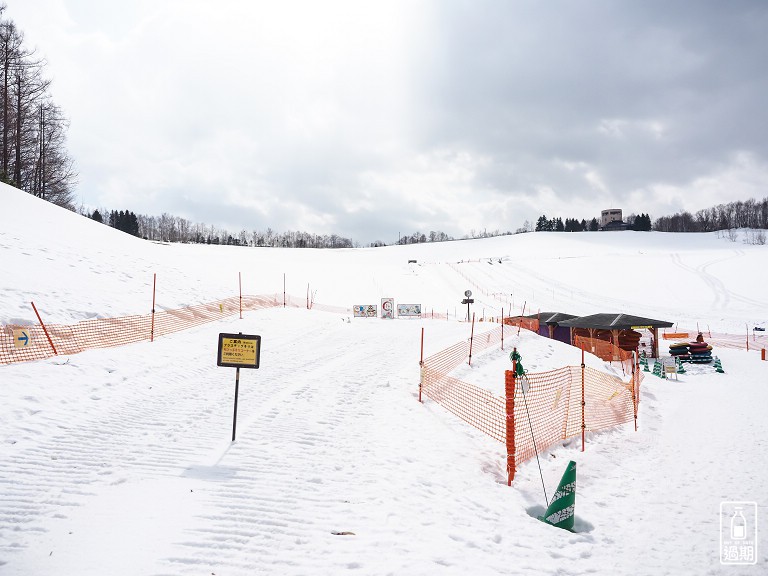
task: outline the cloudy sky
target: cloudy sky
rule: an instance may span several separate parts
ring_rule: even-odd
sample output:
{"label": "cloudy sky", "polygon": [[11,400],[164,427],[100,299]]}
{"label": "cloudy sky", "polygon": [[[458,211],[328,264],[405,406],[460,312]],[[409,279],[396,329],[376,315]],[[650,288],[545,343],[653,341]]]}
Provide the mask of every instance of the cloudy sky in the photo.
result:
{"label": "cloudy sky", "polygon": [[542,215],[590,219],[608,207],[659,217],[684,209],[692,211],[729,201],[768,197],[768,67],[768,2],[756,1],[478,0],[297,1],[193,0],[7,0],[6,15],[25,33],[25,44],[46,59],[52,97],[70,119],[68,147],[80,177],[75,196],[82,205],[157,215],[165,212],[235,232],[267,229],[339,234],[363,245],[374,241],[395,242],[400,234],[438,230],[458,238],[475,231],[514,230]]}

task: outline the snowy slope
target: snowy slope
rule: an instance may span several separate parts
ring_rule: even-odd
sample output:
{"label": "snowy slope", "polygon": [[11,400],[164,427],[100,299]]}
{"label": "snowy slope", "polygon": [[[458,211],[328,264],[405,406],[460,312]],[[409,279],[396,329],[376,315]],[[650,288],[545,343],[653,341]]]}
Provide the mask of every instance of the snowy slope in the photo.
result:
{"label": "snowy slope", "polygon": [[[143,574],[761,574],[768,564],[766,530],[759,532],[757,566],[720,566],[720,501],[757,501],[759,522],[768,518],[766,505],[768,365],[754,352],[716,348],[726,374],[701,369],[669,382],[646,376],[637,432],[630,425],[589,437],[584,453],[578,440],[565,442],[540,457],[545,486],[551,495],[569,459],[577,461],[577,534],[546,526],[533,517],[543,509],[542,483],[535,460],[522,465],[511,488],[506,485],[503,447],[431,402],[417,403],[420,332],[424,327],[426,355],[469,337],[460,300],[468,287],[475,293],[477,315],[511,307],[583,313],[627,311],[694,327],[696,323],[735,333],[767,320],[765,247],[730,242],[716,235],[618,234],[537,234],[430,245],[332,251],[160,245],[132,238],[4,186],[0,219],[0,324],[36,322],[29,302],[34,301],[46,322],[57,323],[150,312],[153,273],[158,276],[158,306],[171,309],[237,295],[240,272],[245,294],[282,293],[284,274],[288,293],[304,297],[308,283],[318,302],[342,306],[373,303],[386,296],[451,314],[450,320],[361,320],[314,310],[273,308],[131,346],[0,367],[0,575]],[[237,331],[262,335],[261,368],[241,371],[237,442],[230,443],[235,370],[215,366],[217,334]],[[505,343],[518,346],[532,371],[579,363],[576,350],[524,332]],[[508,351],[489,351],[455,375],[501,394]]]}

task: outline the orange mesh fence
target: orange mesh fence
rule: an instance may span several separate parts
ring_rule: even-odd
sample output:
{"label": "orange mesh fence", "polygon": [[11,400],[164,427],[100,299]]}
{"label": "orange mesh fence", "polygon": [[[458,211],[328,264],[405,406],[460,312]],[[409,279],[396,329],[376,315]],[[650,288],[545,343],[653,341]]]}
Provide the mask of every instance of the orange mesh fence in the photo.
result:
{"label": "orange mesh fence", "polygon": [[469,341],[464,341],[453,345],[449,348],[435,354],[425,359],[423,365],[438,374],[447,375],[467,359],[469,352]]}
{"label": "orange mesh fence", "polygon": [[[520,386],[516,386],[515,397],[514,428],[515,444],[515,462],[516,466],[534,456],[534,438],[537,450],[541,451],[561,440],[581,432],[580,399],[580,379],[578,383],[578,393],[572,389],[577,381],[571,377],[571,367],[566,367],[552,371],[528,375],[529,388],[524,397]],[[577,404],[580,411],[576,415]]]}
{"label": "orange mesh fence", "polygon": [[504,442],[506,437],[504,397],[494,396],[491,392],[451,377],[437,371],[425,367],[422,371],[422,393],[464,421],[499,441]]}
{"label": "orange mesh fence", "polygon": [[[591,368],[566,367],[543,373],[525,374],[530,387],[524,396],[520,385],[516,388],[514,402],[514,416],[508,424],[506,416],[506,399],[479,387],[451,377],[447,374],[466,360],[469,352],[469,342],[461,342],[424,360],[421,375],[421,392],[464,421],[497,440],[506,443],[509,430],[514,436],[514,462],[516,466],[534,456],[536,450],[542,451],[563,440],[579,435],[582,431],[596,431],[631,422],[636,418],[642,372],[633,370],[629,382]],[[480,351],[500,342],[501,328],[475,338],[473,349]]]}
{"label": "orange mesh fence", "polygon": [[[56,354],[63,355],[75,354],[89,349],[113,347],[148,340],[154,336],[162,336],[239,314],[242,300],[242,311],[250,311],[284,305],[283,296],[271,295],[232,297],[220,301],[177,309],[157,311],[154,315],[154,331],[152,314],[84,320],[72,325],[45,324],[45,329],[39,324],[29,326],[7,325],[0,327],[0,365],[48,358]],[[13,339],[21,328],[30,336],[26,345],[17,348]],[[285,306],[305,307],[305,302],[300,299],[285,297]],[[317,309],[335,312],[350,310],[345,308],[325,305],[313,305]]]}
{"label": "orange mesh fence", "polygon": [[[446,375],[465,361],[467,361],[470,350],[470,338],[466,341],[460,342],[425,359],[424,366],[428,366],[432,371]],[[471,340],[472,351],[473,355],[500,344],[502,337],[502,327],[499,326],[494,329],[482,334],[475,335]],[[505,334],[511,337],[510,328],[505,328]]]}
{"label": "orange mesh fence", "polygon": [[537,318],[515,317],[504,317],[504,324],[519,327],[533,331],[538,333],[539,327],[539,321]]}
{"label": "orange mesh fence", "polygon": [[634,361],[633,354],[631,351],[624,350],[609,341],[595,338],[589,338],[577,335],[574,338],[573,345],[578,348],[591,353],[608,362],[621,362],[625,374],[632,374],[632,365]]}
{"label": "orange mesh fence", "polygon": [[[536,449],[543,451],[559,441],[579,435],[582,429],[582,369],[578,367],[565,367],[553,371],[526,375],[530,387],[524,398],[518,387],[515,400],[515,415],[514,424],[516,453],[515,461],[518,465],[535,455],[533,441],[535,437]],[[586,431],[597,431],[633,421],[635,416],[635,403],[633,399],[633,382],[625,383],[620,379],[588,367],[583,371],[584,401],[583,423]]]}

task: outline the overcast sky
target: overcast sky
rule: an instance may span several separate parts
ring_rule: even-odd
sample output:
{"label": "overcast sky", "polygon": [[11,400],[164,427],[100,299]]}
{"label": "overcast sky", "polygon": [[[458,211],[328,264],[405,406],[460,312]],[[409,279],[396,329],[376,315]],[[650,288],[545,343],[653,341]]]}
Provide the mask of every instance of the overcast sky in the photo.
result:
{"label": "overcast sky", "polygon": [[720,203],[768,196],[768,66],[768,1],[394,0],[379,1],[135,0],[7,0],[6,14],[25,34],[25,44],[46,59],[52,97],[69,118],[68,149],[80,178],[75,195],[82,205],[153,215],[167,213],[229,230],[300,230],[319,234],[336,233],[364,245],[374,241],[395,242],[400,234],[438,230],[458,238],[473,231],[513,231],[541,215],[590,219],[608,207],[658,217],[686,209],[691,212]]}

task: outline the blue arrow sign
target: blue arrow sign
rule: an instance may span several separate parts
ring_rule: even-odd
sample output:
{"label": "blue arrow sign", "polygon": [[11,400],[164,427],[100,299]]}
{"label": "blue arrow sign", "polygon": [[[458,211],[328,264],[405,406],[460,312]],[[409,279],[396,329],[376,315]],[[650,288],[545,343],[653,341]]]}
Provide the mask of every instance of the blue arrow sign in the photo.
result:
{"label": "blue arrow sign", "polygon": [[27,345],[29,341],[29,336],[26,332],[22,332],[22,335],[17,338],[20,342],[23,342],[23,346],[27,346]]}

